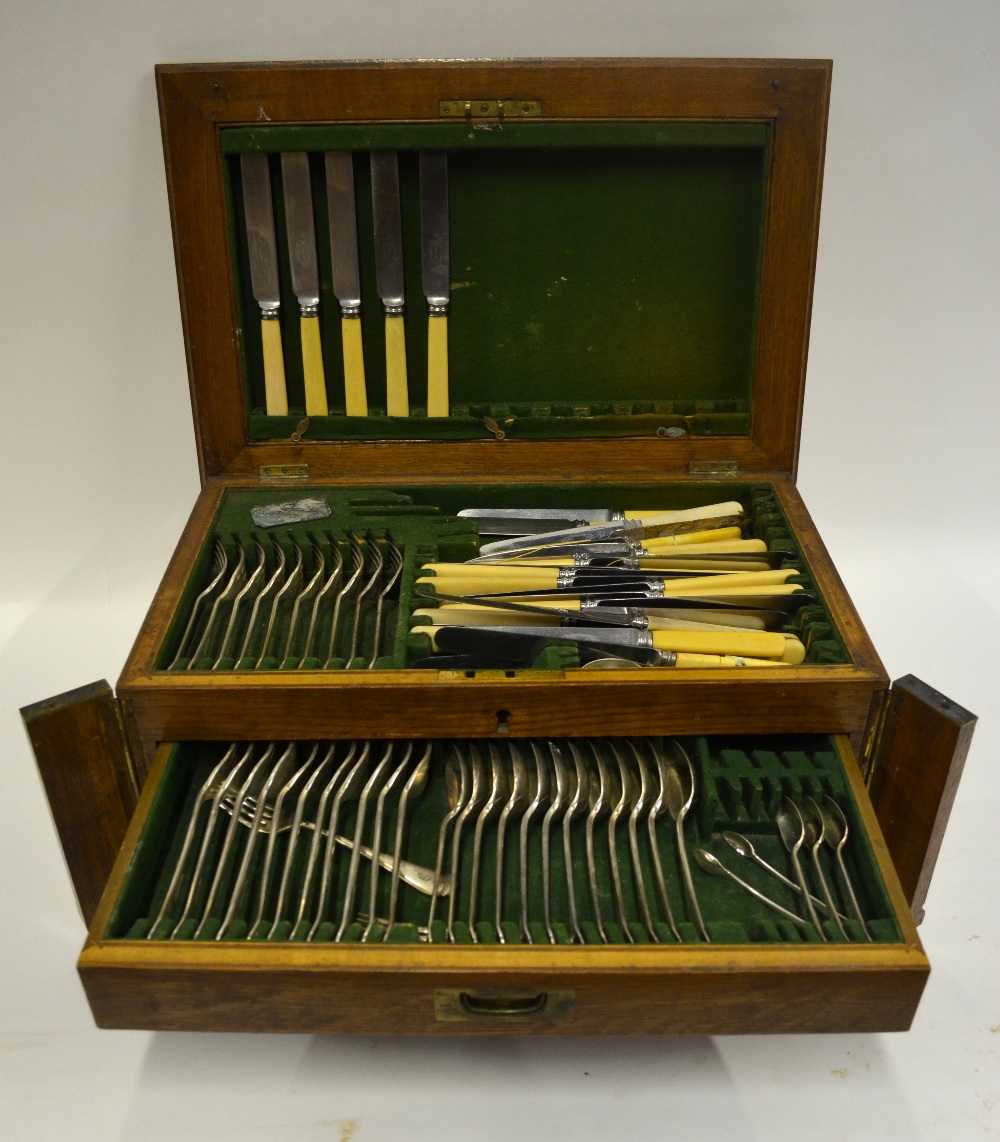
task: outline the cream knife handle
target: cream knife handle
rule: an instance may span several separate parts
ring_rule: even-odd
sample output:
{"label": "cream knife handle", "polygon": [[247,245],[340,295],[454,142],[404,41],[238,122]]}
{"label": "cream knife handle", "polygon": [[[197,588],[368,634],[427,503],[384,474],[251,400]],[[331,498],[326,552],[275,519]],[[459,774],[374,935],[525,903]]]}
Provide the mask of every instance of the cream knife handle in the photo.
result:
{"label": "cream knife handle", "polygon": [[347,416],[368,416],[368,408],[362,339],[361,322],[359,317],[342,317],[342,338],[346,411]]}
{"label": "cream knife handle", "polygon": [[265,408],[268,416],[283,416],[288,414],[287,392],[282,347],[280,324],[278,318],[266,318],[261,321],[265,391]]}
{"label": "cream knife handle", "polygon": [[404,319],[402,315],[387,315],[385,319],[387,415],[392,416],[409,416],[409,406],[404,327]]}
{"label": "cream knife handle", "polygon": [[318,316],[300,316],[300,324],[306,416],[328,416],[328,405]]}
{"label": "cream knife handle", "polygon": [[428,417],[446,417],[450,415],[449,401],[448,346],[447,334],[448,320],[445,314],[430,314],[428,321],[428,374],[427,413]]}

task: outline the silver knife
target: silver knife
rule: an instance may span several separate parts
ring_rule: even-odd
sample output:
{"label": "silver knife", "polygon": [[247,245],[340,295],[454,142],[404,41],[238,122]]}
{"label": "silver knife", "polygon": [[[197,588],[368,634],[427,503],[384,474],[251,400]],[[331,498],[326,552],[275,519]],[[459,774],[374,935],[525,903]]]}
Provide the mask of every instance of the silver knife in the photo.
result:
{"label": "silver knife", "polygon": [[340,305],[344,372],[346,415],[351,416],[368,416],[368,409],[361,327],[361,296],[353,160],[352,152],[336,151],[325,154],[329,228],[334,292]]}
{"label": "silver knife", "polygon": [[409,416],[409,405],[403,312],[405,303],[402,231],[397,152],[393,150],[371,151],[371,166],[377,288],[385,310],[386,368],[386,388],[387,412],[389,416]]}
{"label": "silver knife", "polygon": [[419,152],[422,258],[422,282],[429,309],[428,332],[428,370],[427,415],[431,417],[447,417],[450,411],[449,398],[447,315],[450,292],[449,213],[447,156],[445,150]]}
{"label": "silver knife", "polygon": [[300,331],[306,416],[328,416],[328,408],[318,314],[320,296],[311,182],[308,155],[304,152],[286,152],[281,155],[282,177],[292,285],[300,307]]}
{"label": "silver knife", "polygon": [[280,309],[280,294],[268,154],[246,153],[241,156],[241,170],[252,292],[260,308],[265,390],[265,407],[267,415],[282,416],[289,413],[279,319]]}

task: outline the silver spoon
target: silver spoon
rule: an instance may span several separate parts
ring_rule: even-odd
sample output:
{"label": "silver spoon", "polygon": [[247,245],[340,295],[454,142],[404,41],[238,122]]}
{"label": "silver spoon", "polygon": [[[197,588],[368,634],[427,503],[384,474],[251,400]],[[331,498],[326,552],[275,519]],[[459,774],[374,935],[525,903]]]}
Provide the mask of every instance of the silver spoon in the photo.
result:
{"label": "silver spoon", "polygon": [[829,796],[824,796],[821,810],[824,822],[826,840],[833,848],[850,908],[868,941],[873,943],[873,938],[865,922],[851,881],[844,863],[842,854],[848,838],[848,825],[845,815],[835,800]]}
{"label": "silver spoon", "polygon": [[705,942],[711,942],[698,902],[688,859],[684,831],[684,821],[693,804],[696,792],[694,770],[689,757],[679,742],[673,739],[672,744],[680,759],[681,766],[668,761],[665,771],[665,795],[668,809],[675,822],[678,852],[687,898],[692,916],[700,934]]}
{"label": "silver spoon", "polygon": [[654,798],[652,779],[644,760],[635,745],[633,739],[628,739],[628,744],[633,755],[639,776],[639,791],[628,820],[629,839],[637,891],[644,922],[650,941],[660,942],[653,924],[653,920],[647,896],[637,832],[639,819],[650,811]]}
{"label": "silver spoon", "polygon": [[826,904],[826,910],[833,919],[842,937],[847,941],[848,937],[836,910],[829,886],[823,871],[819,855],[819,851],[825,839],[825,827],[820,809],[811,796],[805,796],[804,800],[807,813],[803,814],[805,829],[805,842],[810,850],[817,880]]}
{"label": "silver spoon", "polygon": [[614,740],[609,740],[609,744],[618,766],[620,795],[611,812],[608,828],[608,841],[614,894],[619,924],[627,941],[634,944],[635,939],[629,927],[625,906],[617,848],[617,827],[619,819],[630,812],[635,800],[634,780]]}
{"label": "silver spoon", "polygon": [[666,791],[667,787],[667,764],[660,752],[648,743],[656,763],[659,786],[657,796],[650,810],[647,822],[652,853],[655,877],[663,910],[672,933],[677,941],[681,943],[681,937],[675,919],[664,875],[656,830],[656,821],[667,809]]}
{"label": "silver spoon", "polygon": [[805,840],[805,826],[801,815],[797,807],[788,797],[783,797],[777,812],[777,821],[779,832],[789,854],[795,878],[799,885],[809,918],[822,940],[826,942],[827,938],[822,929],[807,886],[799,857],[801,847]]}
{"label": "silver spoon", "polygon": [[721,863],[713,854],[702,848],[694,847],[693,854],[695,859],[703,870],[712,875],[727,878],[761,901],[770,908],[788,920],[803,928],[810,927],[807,922],[767,896],[742,879]]}
{"label": "silver spoon", "polygon": [[601,752],[592,744],[591,748],[595,759],[595,765],[588,782],[589,808],[585,828],[586,855],[590,892],[596,927],[603,944],[610,942],[603,923],[597,879],[594,845],[594,831],[597,821],[611,810],[612,804],[617,798],[617,794],[614,790],[612,774]]}
{"label": "silver spoon", "polygon": [[[721,834],[721,838],[738,854],[748,859],[752,860],[774,877],[801,897],[801,888],[791,879],[763,858],[749,839],[743,835],[731,830],[724,830]],[[817,897],[812,896],[812,902],[815,908],[827,913],[827,905]],[[841,920],[845,918],[842,914],[837,913]]]}

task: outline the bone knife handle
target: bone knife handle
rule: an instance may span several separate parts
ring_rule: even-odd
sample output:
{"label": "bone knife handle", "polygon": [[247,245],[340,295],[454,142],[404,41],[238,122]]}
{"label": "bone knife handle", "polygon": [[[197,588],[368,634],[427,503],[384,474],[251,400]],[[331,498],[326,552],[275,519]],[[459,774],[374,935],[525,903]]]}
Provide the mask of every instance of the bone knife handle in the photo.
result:
{"label": "bone knife handle", "polygon": [[392,416],[409,416],[409,406],[404,327],[404,319],[402,315],[387,315],[385,319],[387,405],[387,415]]}
{"label": "bone knife handle", "polygon": [[288,405],[281,336],[280,323],[275,317],[261,320],[265,391],[265,408],[268,416],[283,416],[288,414]]}
{"label": "bone knife handle", "polygon": [[448,320],[446,315],[430,315],[428,321],[428,376],[427,413],[428,417],[446,417],[450,415],[449,400],[448,351],[448,341],[447,336]]}
{"label": "bone knife handle", "polygon": [[305,409],[307,416],[328,416],[328,406],[318,316],[301,316],[300,321],[300,330],[304,379]]}
{"label": "bone knife handle", "polygon": [[345,391],[346,412],[347,416],[368,416],[368,408],[361,327],[360,318],[343,317],[341,322]]}

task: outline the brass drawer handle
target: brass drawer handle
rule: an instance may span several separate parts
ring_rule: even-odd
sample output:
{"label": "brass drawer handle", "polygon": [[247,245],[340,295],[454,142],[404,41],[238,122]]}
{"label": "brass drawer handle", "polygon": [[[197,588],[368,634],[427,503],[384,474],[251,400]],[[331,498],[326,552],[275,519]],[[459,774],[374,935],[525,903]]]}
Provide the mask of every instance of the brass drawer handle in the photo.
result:
{"label": "brass drawer handle", "polygon": [[501,1022],[539,1021],[550,1022],[572,1021],[574,1012],[575,992],[562,990],[530,992],[504,989],[471,990],[457,989],[439,989],[435,991],[435,1013],[437,1021],[454,1022],[484,1021]]}

